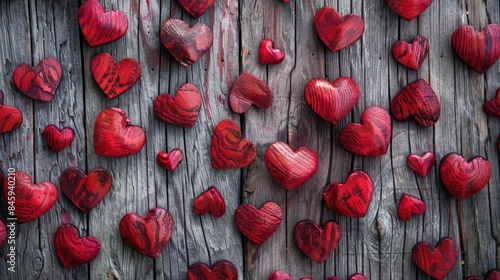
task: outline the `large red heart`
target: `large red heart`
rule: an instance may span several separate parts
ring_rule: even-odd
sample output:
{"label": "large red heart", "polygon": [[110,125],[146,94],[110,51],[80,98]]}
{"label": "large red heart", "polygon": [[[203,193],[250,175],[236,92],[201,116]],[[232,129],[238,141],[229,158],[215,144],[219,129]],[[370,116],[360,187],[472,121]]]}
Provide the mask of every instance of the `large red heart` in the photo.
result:
{"label": "large red heart", "polygon": [[100,242],[96,237],[89,236],[81,238],[76,227],[70,224],[62,224],[57,230],[54,237],[54,246],[59,259],[64,267],[69,267],[76,266],[87,263],[96,258],[100,251]]}
{"label": "large red heart", "polygon": [[[0,248],[2,247],[5,242],[7,238],[7,228],[3,220],[0,220]],[[2,182],[0,179],[0,183]]]}
{"label": "large red heart", "polygon": [[209,50],[213,42],[213,35],[211,29],[207,26],[199,22],[190,27],[187,23],[181,20],[170,18],[163,25],[160,31],[160,38],[163,45],[176,60],[181,63],[182,66],[187,67],[193,63]]}
{"label": "large red heart", "polygon": [[453,267],[460,253],[460,250],[457,244],[451,238],[441,238],[435,247],[425,242],[416,243],[412,250],[412,257],[416,265],[428,275],[439,280],[444,279]]}
{"label": "large red heart", "polygon": [[106,44],[114,41],[122,37],[126,32],[128,28],[128,21],[127,17],[123,11],[117,10],[106,12],[102,4],[97,0],[88,0],[82,4],[78,12],[78,19],[81,30],[90,47],[93,47]]}
{"label": "large red heart", "polygon": [[13,82],[20,91],[26,95],[34,99],[47,102],[51,101],[60,83],[62,75],[62,68],[59,62],[54,58],[46,58],[41,60],[35,68],[27,64],[21,64],[13,71],[12,78]]}
{"label": "large red heart", "polygon": [[105,169],[99,168],[92,170],[86,175],[84,171],[75,167],[71,167],[67,169],[60,175],[59,180],[61,190],[64,194],[77,208],[86,213],[93,209],[104,197],[110,189],[112,184],[112,177]]}
{"label": "large red heart", "polygon": [[256,77],[248,73],[244,72],[238,78],[232,87],[229,96],[229,104],[232,110],[237,113],[243,113],[247,111],[252,104],[261,109],[270,107],[273,102],[273,94],[271,90],[266,83],[260,80]]}
{"label": "large red heart", "polygon": [[226,209],[226,205],[224,200],[222,196],[215,186],[211,186],[205,191],[196,198],[193,203],[193,209],[195,213],[199,215],[203,215],[209,212],[215,217],[218,218],[223,216]]}
{"label": "large red heart", "polygon": [[428,151],[424,153],[422,157],[419,156],[415,154],[412,154],[407,157],[407,163],[408,167],[415,171],[417,173],[422,176],[426,176],[429,171],[436,161],[435,155],[432,152]]}
{"label": "large red heart", "polygon": [[465,279],[467,280],[500,280],[500,271],[495,269],[491,269],[493,270],[488,271],[484,279],[481,278],[476,276],[470,276]]}
{"label": "large red heart", "polygon": [[282,211],[280,206],[273,202],[266,202],[260,209],[256,209],[252,204],[245,204],[238,206],[234,213],[234,220],[238,229],[244,236],[257,245],[261,245],[268,239],[269,239],[278,228],[282,219]]}
{"label": "large red heart", "polygon": [[213,265],[211,269],[205,264],[200,262],[194,264],[189,267],[187,277],[188,280],[234,280],[238,279],[238,273],[237,269],[234,264],[226,260],[222,260],[217,262]]}
{"label": "large red heart", "polygon": [[159,255],[170,239],[173,228],[173,219],[170,213],[166,209],[160,208],[153,208],[146,214],[145,218],[133,213],[128,213],[120,220],[119,227],[120,232],[123,239],[130,247],[147,256],[154,259]]}
{"label": "large red heart", "polygon": [[[496,96],[497,97],[486,102],[485,103],[483,106],[483,110],[488,116],[495,117],[500,117],[500,88],[498,88]],[[1,111],[1,107],[0,109]]]}
{"label": "large red heart", "polygon": [[429,49],[429,43],[427,38],[423,36],[416,36],[413,40],[411,44],[404,41],[397,41],[392,47],[392,53],[395,59],[401,64],[414,70],[418,70],[418,69],[423,63],[427,57]]}
{"label": "large red heart", "polygon": [[360,39],[364,31],[364,24],[363,20],[359,15],[351,14],[341,17],[335,9],[328,6],[324,6],[318,10],[314,18],[315,28],[320,38],[332,52],[345,48]]}
{"label": "large red heart", "polygon": [[411,21],[417,17],[429,7],[433,0],[385,0],[385,3],[394,11],[400,16],[406,20]]}
{"label": "large red heart", "polygon": [[153,101],[153,108],[155,113],[161,120],[171,124],[189,128],[193,127],[199,114],[201,106],[201,96],[199,90],[193,84],[186,83],[177,90],[175,97],[173,97],[168,94],[161,94]]}
{"label": "large red heart", "polygon": [[108,108],[101,112],[96,119],[94,130],[94,150],[97,155],[113,157],[122,157],[138,153],[142,148],[146,141],[146,136],[144,130],[140,127],[131,125],[130,121],[127,117],[124,111],[118,108]]}
{"label": "large red heart", "polygon": [[52,150],[57,153],[61,151],[67,147],[73,142],[74,138],[74,130],[69,127],[65,127],[61,130],[55,125],[51,124],[46,126],[42,134],[47,143]]}
{"label": "large red heart", "polygon": [[323,193],[323,198],[327,207],[336,213],[346,216],[359,218],[365,216],[373,194],[374,187],[371,179],[369,175],[363,171],[358,170],[351,173],[344,184],[340,183],[331,184],[326,186]]}
{"label": "large red heart", "polygon": [[339,77],[332,83],[323,78],[311,79],[306,85],[304,90],[305,100],[312,109],[315,112],[324,119],[332,124],[336,124],[346,116],[357,104],[360,96],[360,91],[359,87],[355,81],[348,77]]}
{"label": "large red heart", "polygon": [[398,210],[398,216],[401,220],[406,221],[410,220],[413,214],[414,215],[420,215],[424,213],[426,208],[425,203],[421,200],[413,196],[407,194],[403,194],[399,203]]}
{"label": "large red heart", "polygon": [[190,14],[194,17],[197,18],[201,16],[214,2],[216,0],[201,0],[203,1],[195,0],[177,0],[184,8]]}
{"label": "large red heart", "polygon": [[491,174],[491,166],[488,160],[480,156],[474,157],[468,161],[460,155],[456,153],[450,153],[443,157],[440,162],[440,174],[443,184],[453,197],[458,200],[462,200],[475,194],[484,188],[488,184]]}
{"label": "large red heart", "polygon": [[17,108],[3,105],[4,103],[4,96],[2,91],[0,89],[0,134],[7,133],[19,128],[23,120],[22,114]]}
{"label": "large red heart", "polygon": [[211,161],[213,167],[219,169],[228,169],[244,167],[250,164],[256,158],[256,149],[253,143],[243,137],[237,124],[231,120],[222,120],[216,127],[212,138],[211,151],[212,160]]}
{"label": "large red heart", "polygon": [[273,43],[272,41],[268,39],[263,39],[265,40],[262,40],[259,47],[258,56],[258,62],[263,65],[278,64],[282,62],[285,58],[285,52],[279,49],[273,47]]}
{"label": "large red heart", "polygon": [[178,149],[174,149],[169,153],[167,153],[163,151],[160,151],[157,155],[156,160],[158,164],[170,171],[173,171],[182,160],[182,152]]}
{"label": "large red heart", "polygon": [[292,278],[284,271],[278,270],[276,271],[275,271],[269,275],[268,280],[292,280]]}
{"label": "large red heart", "polygon": [[313,260],[319,263],[323,262],[334,252],[341,237],[341,228],[335,221],[328,221],[323,224],[322,228],[317,225],[314,221],[306,220],[300,222],[295,226],[294,235],[295,242],[300,250]]}

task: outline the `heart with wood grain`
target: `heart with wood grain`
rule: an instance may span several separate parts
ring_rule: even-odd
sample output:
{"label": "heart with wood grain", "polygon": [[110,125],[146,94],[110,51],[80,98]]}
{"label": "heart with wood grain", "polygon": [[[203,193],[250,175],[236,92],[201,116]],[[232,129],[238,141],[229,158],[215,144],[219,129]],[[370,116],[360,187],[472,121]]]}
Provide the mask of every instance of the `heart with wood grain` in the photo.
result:
{"label": "heart with wood grain", "polygon": [[292,280],[292,279],[286,272],[281,270],[278,270],[273,272],[269,275],[268,280]]}
{"label": "heart with wood grain", "polygon": [[495,269],[493,269],[489,271],[488,272],[483,279],[477,276],[470,276],[465,279],[468,280],[500,280],[500,271]]}
{"label": "heart with wood grain", "polygon": [[0,89],[0,134],[7,133],[19,128],[23,120],[23,116],[20,110],[14,107],[4,105],[4,94]]}
{"label": "heart with wood grain", "polygon": [[401,17],[406,20],[411,21],[417,17],[427,9],[431,4],[433,0],[384,0],[387,5],[395,12]]}
{"label": "heart with wood grain", "polygon": [[412,215],[420,215],[424,213],[426,208],[426,206],[424,202],[418,198],[414,196],[407,194],[403,194],[400,200],[397,213],[399,218],[404,221],[407,221],[411,219]]}
{"label": "heart with wood grain", "polygon": [[[366,277],[364,275],[360,274],[353,274],[355,275],[351,275],[348,279],[349,280],[366,280]],[[340,278],[336,277],[330,277],[325,280],[340,280]]]}
{"label": "heart with wood grain", "polygon": [[424,177],[425,177],[435,163],[436,161],[435,155],[432,152],[428,151],[421,156],[419,156],[415,154],[410,154],[407,158],[407,164],[409,168],[413,170],[418,174]]}
{"label": "heart with wood grain", "polygon": [[200,215],[204,215],[207,213],[211,213],[214,217],[218,218],[223,216],[226,209],[226,205],[224,199],[220,193],[215,186],[211,186],[196,198],[193,203],[193,209],[196,214]]}
{"label": "heart with wood grain", "polygon": [[352,79],[348,77],[339,77],[333,83],[323,78],[318,78],[309,80],[305,87],[304,92],[305,100],[315,113],[316,112],[321,117],[332,124],[336,124],[346,116],[356,105],[360,97],[360,90],[358,84]]}
{"label": "heart with wood grain", "polygon": [[34,99],[46,102],[51,101],[55,94],[61,80],[62,74],[62,68],[58,60],[54,58],[45,58],[39,62],[37,66],[33,68],[31,65],[23,64],[17,66],[12,75],[12,79],[15,86],[24,94]]}
{"label": "heart with wood grain", "polygon": [[324,188],[323,194],[323,198],[327,207],[334,212],[349,217],[353,217],[360,218],[365,216],[367,212],[373,194],[374,188],[372,181],[369,175],[363,171],[359,170],[351,173],[348,177],[345,183],[336,183],[328,185]]}
{"label": "heart with wood grain", "polygon": [[331,51],[334,52],[347,47],[360,39],[363,34],[365,26],[363,20],[359,15],[349,14],[341,18],[339,14],[333,7],[325,6],[318,10],[314,18],[315,28],[320,38]]}
{"label": "heart with wood grain", "polygon": [[491,165],[489,161],[483,157],[477,156],[468,161],[458,153],[449,153],[441,159],[439,169],[442,182],[450,194],[456,199],[460,201],[473,195],[480,191],[488,184],[491,174]]}
{"label": "heart with wood grain", "polygon": [[229,104],[232,110],[237,113],[243,113],[247,111],[252,104],[261,109],[267,108],[271,106],[273,102],[274,97],[272,92],[268,85],[256,77],[248,73],[244,72],[238,78],[232,87],[229,96]]}
{"label": "heart with wood grain", "polygon": [[97,155],[112,157],[122,157],[138,153],[143,147],[146,141],[146,136],[144,130],[138,126],[133,126],[124,111],[118,108],[109,108],[102,111],[96,118],[94,129],[94,150]]}
{"label": "heart with wood grain", "polygon": [[[500,117],[500,88],[498,88],[496,96],[497,97],[486,102],[485,103],[483,106],[483,110],[488,116],[495,117]],[[1,107],[0,109],[1,111]]]}
{"label": "heart with wood grain", "polygon": [[[7,239],[7,228],[4,222],[0,218],[0,248],[1,248]],[[4,181],[0,180],[0,184],[1,183]],[[2,183],[1,185],[3,185]]]}
{"label": "heart with wood grain", "polygon": [[280,206],[273,202],[267,202],[262,205],[260,209],[256,209],[253,205],[247,204],[239,205],[234,212],[234,220],[238,229],[244,236],[257,245],[261,245],[268,239],[269,239],[278,228],[282,220],[282,211]]}
{"label": "heart with wood grain", "polygon": [[74,138],[74,130],[69,127],[64,127],[63,129],[59,129],[56,125],[51,124],[46,126],[42,134],[43,137],[49,146],[53,151],[57,153],[63,150],[69,146],[73,142]]}
{"label": "heart with wood grain", "polygon": [[451,270],[456,262],[461,251],[455,241],[446,237],[439,240],[436,247],[426,242],[420,242],[415,245],[412,250],[412,256],[413,260],[418,267],[428,275],[439,280],[444,279]]}
{"label": "heart with wood grain", "polygon": [[167,123],[180,126],[187,128],[193,127],[198,117],[201,107],[201,96],[197,87],[189,83],[186,83],[179,87],[176,93],[175,97],[173,97],[168,94],[161,94],[154,100],[153,105],[154,112],[158,118]]}
{"label": "heart with wood grain", "polygon": [[212,136],[211,153],[212,158],[211,161],[212,166],[217,169],[227,169],[240,168],[248,165],[256,158],[256,149],[253,143],[243,137],[239,127],[233,120],[222,120],[216,127]]}
{"label": "heart with wood grain", "polygon": [[161,150],[157,155],[156,160],[159,165],[170,171],[174,171],[177,166],[182,160],[183,156],[182,157],[182,152],[178,149],[172,149],[169,154]]}
{"label": "heart with wood grain", "polygon": [[100,168],[94,169],[87,174],[82,170],[76,167],[69,167],[60,175],[59,182],[61,190],[68,199],[79,209],[85,213],[87,213],[91,210],[104,198],[111,188],[112,182],[112,178],[107,170]]}
{"label": "heart with wood grain", "polygon": [[294,229],[294,240],[299,249],[311,259],[319,263],[324,262],[335,250],[341,237],[341,228],[335,221],[329,221],[325,222],[322,227],[318,226],[314,221],[308,220],[304,220],[297,224]]}
{"label": "heart with wood grain", "polygon": [[96,258],[100,251],[101,246],[100,241],[96,238],[91,236],[81,237],[80,236],[76,227],[70,224],[64,224],[59,226],[54,237],[54,246],[58,257],[64,267],[69,267],[78,266],[89,262]]}
{"label": "heart with wood grain", "polygon": [[208,10],[215,0],[205,0],[201,1],[191,0],[177,0],[182,7],[190,14],[194,17],[198,18],[207,10]]}
{"label": "heart with wood grain", "polygon": [[404,41],[397,41],[392,47],[392,53],[394,57],[398,62],[407,67],[411,69],[416,70],[421,66],[427,57],[429,49],[429,42],[427,38],[423,36],[416,36],[413,40],[411,44]]}
{"label": "heart with wood grain", "polygon": [[285,58],[285,52],[279,49],[273,47],[273,41],[269,39],[266,39],[262,40],[259,46],[258,57],[258,62],[263,65],[278,64],[282,62]]}
{"label": "heart with wood grain", "polygon": [[237,269],[234,264],[227,260],[222,260],[215,263],[211,268],[207,265],[203,263],[199,262],[195,263],[189,267],[187,275],[188,280],[238,280],[238,273]]}
{"label": "heart with wood grain", "polygon": [[102,4],[97,0],[88,0],[82,4],[78,11],[78,20],[82,33],[90,47],[93,47],[103,45],[115,41],[125,35],[128,28],[128,20],[126,14],[120,10],[115,10],[107,12]]}
{"label": "heart with wood grain", "polygon": [[153,259],[157,258],[170,239],[173,229],[173,219],[170,213],[166,209],[160,208],[152,208],[143,219],[140,215],[132,213],[128,213],[120,220],[119,227],[120,233],[125,243],[135,250]]}

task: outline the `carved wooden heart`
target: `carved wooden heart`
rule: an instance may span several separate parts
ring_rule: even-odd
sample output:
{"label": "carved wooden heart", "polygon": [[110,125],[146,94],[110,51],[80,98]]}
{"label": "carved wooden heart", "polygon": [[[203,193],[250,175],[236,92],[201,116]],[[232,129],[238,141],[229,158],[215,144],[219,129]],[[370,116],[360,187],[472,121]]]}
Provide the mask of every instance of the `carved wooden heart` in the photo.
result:
{"label": "carved wooden heart", "polygon": [[313,260],[319,263],[324,262],[333,252],[336,248],[341,237],[341,228],[335,221],[329,221],[325,222],[322,227],[318,226],[314,221],[307,220],[299,222],[295,227],[294,234],[295,242],[301,251]]}
{"label": "carved wooden heart", "polygon": [[195,213],[199,215],[203,215],[209,212],[215,217],[218,218],[223,216],[226,209],[226,205],[224,199],[216,187],[212,186],[205,191],[196,198],[193,203],[193,209]]}
{"label": "carved wooden heart", "polygon": [[238,280],[238,273],[237,269],[234,264],[226,260],[222,260],[215,263],[211,268],[205,264],[200,262],[194,264],[189,267],[187,277],[188,280]]}
{"label": "carved wooden heart", "polygon": [[244,72],[238,78],[232,87],[229,96],[229,104],[232,110],[237,113],[243,113],[247,111],[252,104],[261,109],[270,107],[272,105],[274,97],[272,92],[268,85],[256,77],[248,73]]}
{"label": "carved wooden heart", "polygon": [[234,220],[238,229],[244,236],[257,245],[261,245],[268,239],[269,239],[278,228],[282,219],[282,211],[280,206],[273,202],[266,202],[260,209],[256,209],[252,204],[245,204],[238,206],[234,213]]}
{"label": "carved wooden heart", "polygon": [[52,150],[57,153],[63,150],[67,147],[73,142],[74,138],[74,130],[69,127],[64,127],[63,129],[59,129],[56,125],[51,124],[51,125],[46,126],[42,134],[47,143]]}
{"label": "carved wooden heart", "polygon": [[457,244],[451,238],[441,238],[435,247],[429,243],[423,242],[417,243],[412,250],[412,257],[416,265],[428,275],[439,280],[444,279],[453,267],[460,253],[460,250]]}
{"label": "carved wooden heart", "polygon": [[18,128],[22,124],[23,118],[22,114],[20,110],[14,107],[4,105],[4,96],[2,91],[0,89],[0,134],[7,133],[12,131]]}
{"label": "carved wooden heart", "polygon": [[256,158],[256,148],[251,142],[243,137],[237,124],[231,120],[222,120],[216,127],[212,137],[211,154],[212,158],[211,162],[213,167],[219,169],[227,169],[240,168],[248,165]]}
{"label": "carved wooden heart", "polygon": [[46,58],[41,60],[35,68],[27,64],[21,64],[13,71],[12,78],[13,82],[20,91],[26,95],[34,99],[47,102],[51,101],[55,94],[61,80],[62,74],[62,68],[59,62],[54,58]]}
{"label": "carved wooden heart", "polygon": [[193,127],[198,117],[201,107],[201,96],[199,90],[192,84],[187,83],[178,88],[175,96],[173,97],[168,94],[161,94],[153,101],[153,108],[156,116],[167,123],[180,126],[187,128]]}
{"label": "carved wooden heart", "polygon": [[365,26],[363,20],[359,15],[351,14],[341,17],[335,9],[326,5],[318,10],[314,18],[315,28],[320,38],[333,53],[348,46],[360,39],[363,34]]}
{"label": "carved wooden heart", "polygon": [[76,227],[70,224],[62,224],[57,230],[54,237],[54,246],[58,257],[64,267],[78,266],[87,263],[96,258],[100,251],[100,241],[96,238],[91,236],[81,237],[80,236]]}

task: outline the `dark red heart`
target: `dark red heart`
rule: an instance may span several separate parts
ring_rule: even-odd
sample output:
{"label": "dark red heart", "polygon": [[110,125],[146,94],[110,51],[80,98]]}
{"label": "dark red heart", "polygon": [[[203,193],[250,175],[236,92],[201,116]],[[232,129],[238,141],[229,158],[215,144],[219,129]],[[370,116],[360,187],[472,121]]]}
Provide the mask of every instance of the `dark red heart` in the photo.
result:
{"label": "dark red heart", "polygon": [[[495,280],[500,280],[500,271],[495,269],[489,270],[485,277],[484,280]],[[483,280],[479,277],[475,276],[469,276],[471,277],[467,277],[466,280]]]}
{"label": "dark red heart", "polygon": [[206,264],[199,262],[194,264],[189,267],[187,277],[188,280],[234,280],[238,279],[238,273],[237,269],[234,264],[229,261],[225,260],[217,261],[210,269]]}
{"label": "dark red heart", "polygon": [[263,65],[278,64],[282,62],[285,58],[285,52],[279,49],[273,47],[273,41],[272,41],[268,39],[263,39],[265,40],[262,40],[259,47],[258,58],[258,62]]}
{"label": "dark red heart", "polygon": [[[0,220],[0,248],[1,248],[7,239],[7,228],[3,220]],[[1,179],[0,182],[1,183],[2,183]]]}
{"label": "dark red heart", "polygon": [[268,280],[292,280],[292,279],[286,272],[279,270],[275,271],[268,277]]}
{"label": "dark red heart", "polygon": [[133,213],[128,213],[120,220],[119,227],[122,238],[130,247],[147,256],[154,259],[159,255],[170,239],[173,229],[173,219],[170,213],[166,209],[160,208],[153,208],[146,214],[145,218]]}
{"label": "dark red heart", "polygon": [[195,213],[199,215],[203,215],[209,212],[215,217],[218,218],[223,216],[226,209],[226,205],[224,200],[222,196],[215,186],[211,186],[205,191],[196,198],[193,203],[193,209]]}
{"label": "dark red heart", "polygon": [[13,71],[12,78],[13,82],[20,91],[26,95],[34,99],[47,102],[51,101],[55,94],[61,80],[62,72],[62,68],[59,62],[54,58],[45,58],[39,62],[39,64],[34,68],[27,64],[21,64]]}
{"label": "dark red heart", "polygon": [[229,104],[232,110],[237,113],[243,113],[247,111],[252,104],[261,109],[270,107],[273,102],[273,94],[271,90],[268,85],[256,77],[248,73],[244,72],[238,78],[231,89],[229,96]]}
{"label": "dark red heart", "polygon": [[174,171],[177,166],[182,160],[183,156],[182,157],[182,152],[178,149],[174,149],[169,153],[167,153],[163,151],[160,151],[157,155],[156,160],[158,164],[170,171]]}
{"label": "dark red heart", "polygon": [[56,253],[64,267],[69,267],[81,265],[87,263],[96,258],[100,251],[101,246],[99,241],[96,237],[89,236],[81,238],[76,227],[70,224],[62,224],[57,230],[54,237],[54,245]]}
{"label": "dark red heart", "polygon": [[341,228],[335,221],[326,221],[321,228],[314,221],[308,220],[299,222],[295,227],[294,234],[295,242],[300,250],[310,258],[319,263],[324,262],[333,252],[336,248],[341,237]]}
{"label": "dark red heart", "polygon": [[428,275],[439,280],[444,279],[453,267],[460,253],[460,250],[457,244],[451,238],[441,238],[435,247],[425,242],[416,243],[412,250],[412,257],[416,265]]}
{"label": "dark red heart", "polygon": [[424,202],[418,198],[407,194],[403,194],[399,203],[398,210],[398,216],[401,220],[406,221],[410,220],[413,214],[414,215],[420,215],[424,213],[425,212],[426,206]]}
{"label": "dark red heart", "polygon": [[418,156],[419,155],[413,154],[409,155],[407,159],[407,164],[409,168],[410,168],[420,175],[425,177],[436,161],[435,155],[432,152],[428,151],[424,153],[422,157]]}
{"label": "dark red heart", "polygon": [[2,91],[0,89],[0,134],[7,133],[19,128],[23,120],[22,114],[17,108],[9,106],[4,106],[4,96]]}
{"label": "dark red heart", "polygon": [[346,216],[359,218],[365,216],[372,197],[374,188],[370,176],[364,172],[359,170],[351,173],[344,184],[340,183],[331,184],[326,186],[323,193],[323,198],[327,207],[336,213]]}
{"label": "dark red heart", "polygon": [[114,41],[124,36],[128,28],[128,21],[127,17],[123,11],[117,10],[106,12],[102,4],[97,0],[88,0],[82,4],[78,12],[78,20],[82,33],[91,48],[92,47],[106,44]]}
{"label": "dark red heart", "polygon": [[417,17],[429,7],[433,0],[385,0],[385,3],[394,11],[401,17],[406,20],[411,21]]}
{"label": "dark red heart", "polygon": [[[488,101],[483,105],[483,109],[485,113],[489,116],[494,117],[500,117],[500,88],[498,88],[496,98],[492,99]],[[0,109],[1,111],[1,107]]]}
{"label": "dark red heart", "polygon": [[260,209],[256,209],[252,204],[245,204],[238,206],[234,213],[234,220],[238,229],[244,236],[257,245],[261,245],[268,239],[269,239],[278,228],[282,219],[282,211],[280,206],[273,202],[266,202]]}
{"label": "dark red heart", "polygon": [[228,169],[244,167],[250,164],[256,158],[256,148],[251,142],[243,137],[237,124],[231,120],[222,120],[216,127],[212,138],[211,151],[212,160],[211,161],[213,167],[219,169]]}
{"label": "dark red heart", "polygon": [[418,70],[418,69],[423,63],[427,57],[429,49],[429,43],[427,38],[423,36],[416,36],[413,40],[411,44],[404,41],[398,41],[393,45],[392,49],[392,53],[395,59],[400,63],[405,66],[414,70]]}
{"label": "dark red heart", "polygon": [[200,1],[194,0],[177,0],[184,8],[190,14],[194,17],[197,18],[201,16],[209,7],[213,4],[215,0],[204,0]]}
{"label": "dark red heart", "polygon": [[[348,279],[349,280],[366,280],[366,277],[364,275],[360,274],[353,274],[355,275],[351,275]],[[334,277],[330,277],[330,278],[325,279],[327,280],[340,280],[340,278]]]}
{"label": "dark red heart", "polygon": [[314,18],[315,28],[320,38],[332,52],[345,48],[360,39],[363,34],[365,26],[363,20],[359,15],[351,14],[341,17],[335,9],[328,6],[324,6],[318,10]]}
{"label": "dark red heart", "polygon": [[177,90],[175,97],[173,97],[168,94],[161,94],[154,100],[153,104],[154,112],[161,120],[171,124],[189,128],[193,127],[199,114],[201,106],[201,96],[199,91],[193,84],[186,83]]}
{"label": "dark red heart", "polygon": [[67,147],[73,142],[74,138],[74,130],[69,127],[65,127],[61,130],[55,125],[51,124],[46,126],[42,134],[47,143],[52,150],[57,153],[63,150]]}

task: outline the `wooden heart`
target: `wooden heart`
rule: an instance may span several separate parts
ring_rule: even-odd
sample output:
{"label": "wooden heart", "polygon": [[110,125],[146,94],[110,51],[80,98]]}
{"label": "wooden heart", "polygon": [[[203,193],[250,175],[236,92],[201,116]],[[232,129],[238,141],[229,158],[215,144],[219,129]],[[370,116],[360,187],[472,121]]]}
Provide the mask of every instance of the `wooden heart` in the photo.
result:
{"label": "wooden heart", "polygon": [[[500,88],[498,88],[496,96],[497,97],[486,102],[483,106],[483,110],[488,116],[495,117],[500,117]],[[1,111],[1,107],[0,109]]]}
{"label": "wooden heart", "polygon": [[256,77],[248,73],[244,72],[238,78],[232,87],[229,96],[229,104],[232,110],[237,113],[243,113],[247,111],[252,104],[261,109],[270,107],[272,105],[274,97],[272,92],[268,85]]}
{"label": "wooden heart", "polygon": [[435,247],[425,242],[416,243],[412,250],[412,257],[416,265],[428,275],[439,280],[444,279],[453,267],[460,253],[460,250],[457,244],[451,239],[446,237],[439,240],[439,241]]}
{"label": "wooden heart", "polygon": [[177,166],[182,160],[183,156],[182,157],[182,152],[178,149],[174,149],[169,153],[167,153],[163,151],[160,151],[157,155],[156,160],[158,164],[170,171],[174,171]]}
{"label": "wooden heart", "polygon": [[215,217],[218,218],[223,216],[226,209],[226,205],[224,199],[216,187],[212,186],[205,191],[196,198],[193,203],[193,209],[195,213],[199,215],[203,215],[209,212]]}
{"label": "wooden heart", "polygon": [[410,220],[413,214],[414,215],[420,215],[424,213],[426,208],[426,206],[424,202],[418,198],[407,194],[403,194],[400,200],[398,208],[398,216],[401,220],[406,221]]}
{"label": "wooden heart", "polygon": [[20,110],[14,107],[4,105],[4,96],[2,91],[0,89],[0,134],[7,133],[12,131],[18,128],[22,124],[23,118],[22,114]]}
{"label": "wooden heart", "polygon": [[175,97],[173,97],[168,94],[161,94],[153,101],[153,108],[155,113],[161,120],[171,124],[189,128],[193,127],[199,114],[201,106],[201,96],[199,90],[193,84],[186,83],[177,90]]}
{"label": "wooden heart", "polygon": [[360,39],[364,31],[364,24],[363,20],[359,15],[351,14],[341,17],[335,9],[328,6],[324,6],[318,10],[314,18],[315,28],[320,38],[333,53],[348,46]]}
{"label": "wooden heart", "polygon": [[258,56],[258,62],[263,65],[278,64],[282,62],[285,58],[285,52],[279,49],[273,47],[273,41],[272,41],[268,39],[263,39],[265,40],[262,40],[259,47]]}
{"label": "wooden heart", "polygon": [[187,275],[187,280],[234,280],[238,279],[238,273],[237,269],[234,264],[226,260],[222,260],[217,262],[210,268],[206,264],[199,262],[195,263],[189,267]]}
{"label": "wooden heart", "polygon": [[52,150],[57,153],[63,150],[67,147],[73,142],[74,138],[74,130],[69,127],[65,127],[61,130],[55,125],[51,124],[46,126],[42,134],[47,143]]}
{"label": "wooden heart", "polygon": [[[355,275],[351,275],[348,279],[349,280],[366,280],[366,277],[364,275],[360,274],[353,274]],[[325,279],[327,280],[340,280],[340,278],[336,277],[331,277],[329,278]]]}
{"label": "wooden heart", "polygon": [[395,12],[401,17],[406,20],[411,21],[417,17],[429,7],[433,0],[385,0],[385,3]]}
{"label": "wooden heart", "polygon": [[407,163],[408,167],[415,171],[418,174],[424,177],[425,177],[435,163],[436,161],[435,155],[431,152],[427,151],[421,157],[415,154],[412,154],[407,157]]}
{"label": "wooden heart", "polygon": [[414,70],[418,70],[418,69],[423,63],[427,57],[429,49],[429,43],[427,38],[423,36],[416,36],[413,40],[411,44],[404,41],[397,41],[392,47],[392,53],[395,59],[400,63],[405,66]]}
{"label": "wooden heart", "polygon": [[46,58],[41,60],[35,68],[27,64],[21,64],[13,71],[12,78],[13,82],[20,91],[26,95],[34,99],[46,102],[51,101],[55,94],[61,80],[62,74],[62,68],[59,62],[54,58]]}
{"label": "wooden heart", "polygon": [[[7,228],[3,220],[0,220],[0,248],[1,248],[7,239]],[[1,179],[0,181],[0,185],[4,185],[2,184],[1,183],[3,182]]]}
{"label": "wooden heart", "polygon": [[219,169],[227,169],[240,168],[248,165],[256,158],[256,148],[251,142],[243,137],[237,124],[231,120],[222,120],[216,127],[212,137],[211,152],[212,159],[211,162],[213,167]]}
{"label": "wooden heart", "polygon": [[99,241],[96,237],[89,236],[81,238],[76,227],[70,224],[62,224],[57,230],[54,237],[54,246],[58,257],[64,267],[78,266],[87,263],[96,258],[100,251],[101,246]]}
{"label": "wooden heart", "polygon": [[484,280],[500,280],[500,271],[496,269],[489,270],[485,277]]}
{"label": "wooden heart", "polygon": [[177,0],[182,7],[190,14],[197,19],[213,4],[215,0],[205,0],[201,1],[193,0]]}
{"label": "wooden heart", "polygon": [[333,252],[336,248],[341,237],[341,228],[335,221],[326,221],[321,228],[314,221],[308,220],[299,222],[295,227],[294,234],[295,242],[300,250],[310,258],[319,263],[324,262]]}
{"label": "wooden heart", "polygon": [[266,202],[260,209],[256,209],[252,204],[244,204],[237,207],[234,213],[234,220],[238,229],[244,236],[257,245],[261,245],[268,239],[269,239],[278,228],[282,220],[282,211],[280,206],[273,202]]}
{"label": "wooden heart", "polygon": [[426,127],[434,125],[438,120],[440,116],[440,103],[435,93],[429,84],[424,79],[420,79],[403,88],[394,98],[391,103],[391,112],[394,118],[399,121],[407,121],[413,117],[417,123]]}
{"label": "wooden heart", "polygon": [[276,270],[278,271],[275,271],[269,275],[268,280],[292,280],[292,278],[285,272],[280,270]]}

